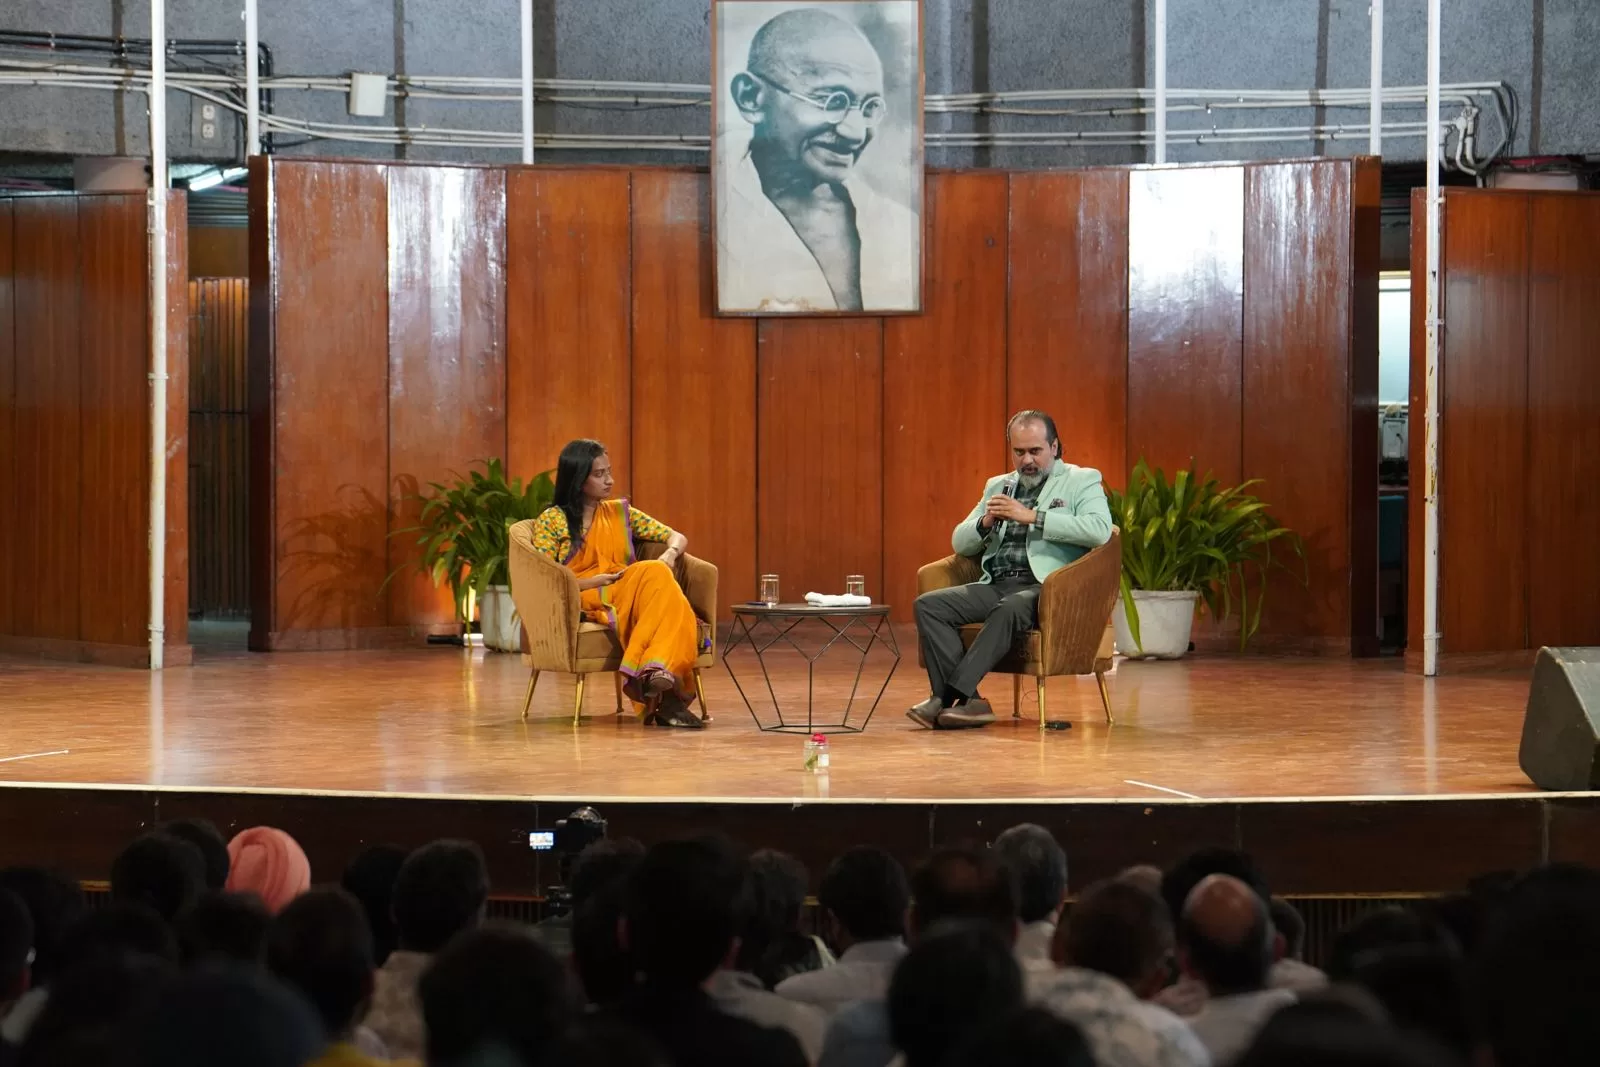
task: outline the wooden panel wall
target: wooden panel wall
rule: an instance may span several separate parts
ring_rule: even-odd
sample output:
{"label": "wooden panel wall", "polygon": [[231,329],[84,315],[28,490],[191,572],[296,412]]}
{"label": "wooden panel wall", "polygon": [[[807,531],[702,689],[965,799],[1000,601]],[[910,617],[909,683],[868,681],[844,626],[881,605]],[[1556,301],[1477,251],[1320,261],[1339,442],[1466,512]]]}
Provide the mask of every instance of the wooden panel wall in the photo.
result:
{"label": "wooden panel wall", "polygon": [[[1600,542],[1600,506],[1587,489],[1600,480],[1600,367],[1594,343],[1600,313],[1600,194],[1459,189],[1447,189],[1442,213],[1439,492],[1439,628],[1441,670],[1526,663],[1539,646],[1600,644],[1600,565],[1585,547]],[[1421,430],[1423,346],[1421,286],[1415,286],[1414,306],[1411,462],[1414,485],[1420,486],[1425,457]],[[1423,501],[1413,490],[1411,560],[1413,597],[1421,604]],[[1421,611],[1412,620],[1407,664],[1420,667]],[[1426,252],[1420,225],[1413,225],[1413,275],[1421,278]],[[1413,215],[1422,218],[1421,193],[1413,197]]]}
{"label": "wooden panel wall", "polygon": [[[1003,422],[1014,409],[1043,406],[1058,417],[1068,460],[1097,467],[1117,486],[1141,451],[1170,470],[1192,457],[1227,480],[1265,472],[1291,523],[1307,526],[1318,553],[1310,592],[1286,592],[1263,630],[1281,648],[1343,653],[1377,625],[1351,592],[1376,556],[1354,542],[1359,498],[1375,494],[1376,472],[1354,468],[1358,380],[1376,380],[1376,338],[1358,329],[1356,163],[1332,160],[1294,164],[1041,173],[932,172],[927,185],[928,299],[924,315],[887,318],[724,320],[711,315],[708,176],[685,168],[505,168],[503,223],[479,219],[478,240],[504,249],[504,447],[512,473],[525,477],[552,466],[561,444],[578,435],[604,439],[633,501],[689,535],[692,550],[719,564],[724,606],[753,596],[758,573],[779,573],[786,596],[839,588],[846,573],[865,573],[870,591],[908,617],[916,567],[949,553],[949,531],[974,503],[984,479],[1006,469]],[[298,373],[284,363],[325,357],[326,338],[308,337],[330,306],[363,308],[388,287],[388,372],[422,359],[455,360],[464,346],[427,344],[437,301],[467,307],[450,283],[400,263],[436,254],[397,231],[396,176],[422,167],[278,160],[257,194],[254,286],[278,310],[256,321],[257,369],[269,385]],[[425,446],[388,411],[398,394],[363,385],[376,335],[341,340],[340,436],[382,420],[392,483],[400,435]],[[334,485],[315,457],[288,463],[280,445],[277,478],[254,496],[277,504],[276,530],[329,506],[284,508],[303,477]],[[414,600],[388,602],[386,619],[362,618],[361,630],[395,639],[432,618]],[[323,257],[350,230],[338,277],[322,276],[315,296],[289,273]],[[354,226],[321,201],[343,190],[342,213],[385,189],[387,218]],[[464,466],[484,439],[428,442],[438,464]],[[379,280],[372,231],[387,226],[391,271]],[[292,632],[310,624],[291,618],[272,647],[315,646]],[[381,578],[381,569],[356,560],[348,590]],[[271,395],[330,414],[333,397],[285,396]],[[290,575],[276,596],[282,611],[305,586]],[[1305,462],[1296,432],[1310,424],[1321,434]],[[257,434],[282,434],[286,411]],[[402,296],[431,317],[400,310]]]}
{"label": "wooden panel wall", "polygon": [[[0,649],[126,665],[148,665],[150,596],[148,558],[150,361],[148,300],[149,270],[146,199],[131,195],[23,197],[0,205],[0,434],[0,556]],[[169,495],[166,663],[187,663],[187,526],[182,507],[186,491],[186,290],[171,283],[188,271],[181,225],[169,244]],[[176,220],[184,217],[184,194],[175,193],[169,211]]]}
{"label": "wooden panel wall", "polygon": [[1042,408],[1056,419],[1064,456],[1075,463],[1099,469],[1109,486],[1124,488],[1131,461],[1127,458],[1128,364],[1128,171],[1110,170],[1012,174],[1008,239],[1010,268],[1007,314],[1008,409]]}
{"label": "wooden panel wall", "polygon": [[[415,526],[420,518],[419,492],[430,482],[447,480],[471,461],[504,456],[506,445],[505,301],[507,292],[504,241],[482,239],[482,234],[503,234],[505,218],[504,176],[498,171],[444,167],[394,168],[388,175],[389,292],[388,355],[388,496],[391,531]],[[414,534],[389,538],[386,568],[401,569],[387,588],[387,613],[391,625],[409,624],[449,631],[457,624],[448,588],[440,589],[416,569],[421,552]]]}

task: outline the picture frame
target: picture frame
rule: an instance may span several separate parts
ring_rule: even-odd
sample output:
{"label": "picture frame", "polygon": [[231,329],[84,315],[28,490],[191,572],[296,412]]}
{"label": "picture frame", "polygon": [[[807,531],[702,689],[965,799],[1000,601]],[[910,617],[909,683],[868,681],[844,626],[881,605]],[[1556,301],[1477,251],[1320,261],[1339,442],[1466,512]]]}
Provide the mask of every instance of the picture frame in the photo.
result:
{"label": "picture frame", "polygon": [[712,63],[712,232],[714,312],[721,316],[874,316],[919,314],[923,308],[925,184],[922,0],[713,0],[711,15]]}

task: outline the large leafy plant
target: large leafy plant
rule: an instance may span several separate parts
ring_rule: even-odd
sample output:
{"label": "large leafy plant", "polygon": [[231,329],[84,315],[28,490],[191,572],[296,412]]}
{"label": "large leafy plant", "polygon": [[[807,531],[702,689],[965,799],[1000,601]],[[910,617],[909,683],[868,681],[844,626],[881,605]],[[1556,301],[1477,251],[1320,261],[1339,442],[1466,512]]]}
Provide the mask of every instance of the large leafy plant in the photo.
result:
{"label": "large leafy plant", "polygon": [[1127,491],[1110,490],[1109,497],[1113,520],[1122,530],[1121,594],[1129,628],[1136,643],[1141,644],[1138,610],[1132,591],[1195,591],[1218,622],[1230,618],[1236,599],[1241,616],[1240,650],[1258,630],[1270,572],[1287,567],[1274,550],[1280,542],[1301,561],[1300,581],[1306,581],[1304,544],[1300,536],[1270,517],[1266,503],[1247,491],[1261,480],[1252,479],[1230,488],[1222,488],[1209,471],[1201,478],[1194,466],[1178,472],[1170,482],[1159,468],[1151,468],[1141,456]]}
{"label": "large leafy plant", "polygon": [[480,598],[487,586],[508,584],[509,525],[535,517],[549,506],[555,494],[551,471],[542,472],[525,483],[520,479],[506,479],[503,461],[493,458],[482,461],[483,471],[474,469],[450,482],[433,482],[417,497],[421,502],[419,525],[395,533],[419,533],[416,543],[422,548],[418,567],[437,585],[449,584],[458,615],[466,620],[466,595],[469,591]]}

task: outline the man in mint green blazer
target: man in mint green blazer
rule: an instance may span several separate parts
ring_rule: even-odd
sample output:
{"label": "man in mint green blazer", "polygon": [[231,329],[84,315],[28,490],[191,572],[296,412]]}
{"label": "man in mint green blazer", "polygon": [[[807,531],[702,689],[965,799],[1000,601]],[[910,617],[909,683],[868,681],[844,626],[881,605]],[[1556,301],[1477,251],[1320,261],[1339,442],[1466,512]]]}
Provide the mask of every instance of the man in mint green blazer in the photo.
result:
{"label": "man in mint green blazer", "polygon": [[[1052,572],[1109,540],[1113,526],[1100,472],[1063,462],[1055,422],[1042,411],[1024,410],[1010,420],[1006,432],[1016,466],[1013,472],[989,480],[976,507],[953,531],[952,544],[957,555],[980,557],[984,576],[976,583],[925,593],[915,601],[915,616],[932,695],[907,711],[910,719],[927,728],[966,728],[986,725],[996,719],[990,704],[978,695],[978,682],[1006,655],[1019,635],[1035,627],[1041,582]],[[959,627],[983,622],[982,631],[969,649],[964,649]]]}

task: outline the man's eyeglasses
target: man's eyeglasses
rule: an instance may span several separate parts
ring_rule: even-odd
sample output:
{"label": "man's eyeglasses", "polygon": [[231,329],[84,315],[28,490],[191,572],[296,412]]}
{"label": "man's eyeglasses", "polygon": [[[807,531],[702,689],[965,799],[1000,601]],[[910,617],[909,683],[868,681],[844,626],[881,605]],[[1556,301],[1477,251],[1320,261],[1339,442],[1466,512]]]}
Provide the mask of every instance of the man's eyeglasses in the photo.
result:
{"label": "man's eyeglasses", "polygon": [[829,124],[836,125],[844,121],[851,111],[859,111],[863,124],[872,128],[882,121],[887,111],[887,103],[882,96],[873,94],[857,102],[853,100],[850,94],[842,90],[833,91],[825,96],[801,94],[770,78],[756,74],[757,78],[781,92],[822,111]]}

